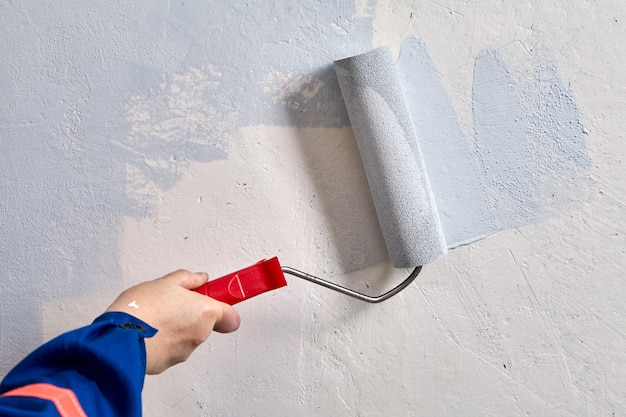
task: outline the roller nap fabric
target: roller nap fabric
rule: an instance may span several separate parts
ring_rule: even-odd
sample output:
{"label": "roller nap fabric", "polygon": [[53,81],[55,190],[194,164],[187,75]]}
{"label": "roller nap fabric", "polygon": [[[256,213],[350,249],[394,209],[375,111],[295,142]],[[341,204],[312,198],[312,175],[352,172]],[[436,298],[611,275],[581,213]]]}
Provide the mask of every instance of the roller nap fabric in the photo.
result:
{"label": "roller nap fabric", "polygon": [[385,46],[363,54],[336,61],[335,69],[361,156],[388,253],[394,266],[400,268],[414,267],[431,262],[445,254],[447,250],[445,238],[422,158],[421,152],[396,69],[391,51]]}

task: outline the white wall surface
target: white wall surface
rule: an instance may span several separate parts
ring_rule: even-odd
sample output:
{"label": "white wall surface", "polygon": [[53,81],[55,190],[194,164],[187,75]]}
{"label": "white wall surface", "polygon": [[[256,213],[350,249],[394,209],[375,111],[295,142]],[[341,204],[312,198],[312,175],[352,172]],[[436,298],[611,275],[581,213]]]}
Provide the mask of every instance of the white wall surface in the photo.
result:
{"label": "white wall surface", "polygon": [[[539,52],[571,89],[587,131],[585,139],[593,165],[586,203],[538,223],[495,234],[487,239],[451,251],[442,259],[426,266],[416,282],[398,296],[379,305],[369,305],[289,277],[289,286],[238,305],[243,322],[238,333],[212,336],[186,363],[145,381],[145,416],[488,416],[626,416],[626,183],[624,179],[626,92],[625,51],[626,4],[620,1],[459,2],[365,1],[326,4],[318,1],[250,2],[69,2],[62,2],[0,1],[0,174],[0,272],[0,353],[2,374],[37,345],[59,333],[90,322],[123,288],[179,268],[207,271],[213,278],[276,254],[285,264],[368,291],[385,289],[404,275],[386,264],[359,158],[331,68],[333,60],[388,43],[396,52],[406,35],[422,38],[452,100],[466,136],[472,138],[472,83],[474,59],[486,48],[503,52],[511,69]],[[373,261],[384,261],[377,266],[346,274]]]}

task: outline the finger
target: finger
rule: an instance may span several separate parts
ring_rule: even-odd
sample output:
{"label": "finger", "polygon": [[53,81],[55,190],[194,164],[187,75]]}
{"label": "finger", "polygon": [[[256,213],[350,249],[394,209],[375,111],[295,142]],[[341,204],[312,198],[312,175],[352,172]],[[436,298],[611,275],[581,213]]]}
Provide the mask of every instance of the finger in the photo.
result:
{"label": "finger", "polygon": [[223,333],[228,333],[236,331],[239,328],[241,321],[240,317],[238,313],[233,307],[229,305],[224,303],[220,303],[222,307],[221,316],[216,322],[213,329],[218,332]]}
{"label": "finger", "polygon": [[208,274],[205,272],[195,273],[185,270],[179,270],[165,277],[174,280],[175,283],[183,288],[191,290],[199,287],[204,284],[208,281]]}

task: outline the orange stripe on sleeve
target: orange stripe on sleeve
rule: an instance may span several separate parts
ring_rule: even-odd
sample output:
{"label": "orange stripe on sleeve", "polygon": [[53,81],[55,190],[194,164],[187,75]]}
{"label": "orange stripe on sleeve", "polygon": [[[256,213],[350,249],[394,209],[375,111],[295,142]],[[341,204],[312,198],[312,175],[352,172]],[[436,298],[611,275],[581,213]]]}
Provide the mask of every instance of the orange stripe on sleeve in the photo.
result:
{"label": "orange stripe on sleeve", "polygon": [[43,383],[37,383],[15,389],[2,394],[2,396],[10,396],[31,397],[46,400],[53,402],[61,417],[87,417],[75,394],[72,390],[55,386],[51,384]]}

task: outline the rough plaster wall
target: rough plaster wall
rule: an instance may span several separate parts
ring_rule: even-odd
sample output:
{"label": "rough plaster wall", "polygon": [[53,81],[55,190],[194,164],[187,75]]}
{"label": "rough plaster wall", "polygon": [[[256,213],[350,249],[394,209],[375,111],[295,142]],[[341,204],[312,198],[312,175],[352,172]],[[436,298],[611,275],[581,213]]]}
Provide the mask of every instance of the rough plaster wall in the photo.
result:
{"label": "rough plaster wall", "polygon": [[[466,137],[472,137],[471,92],[474,60],[481,50],[495,47],[510,63],[522,63],[531,51],[541,48],[571,86],[590,133],[586,136],[596,186],[588,203],[576,210],[451,251],[444,259],[428,266],[414,285],[382,305],[369,306],[292,279],[287,288],[240,305],[243,327],[233,335],[215,335],[185,364],[147,380],[144,395],[146,415],[486,415],[599,416],[626,415],[626,286],[622,280],[626,264],[623,116],[626,112],[623,68],[626,9],[621,1],[533,2],[515,6],[484,0],[473,2],[391,2],[324,5],[317,2],[252,3],[156,2],[132,3],[0,2],[0,30],[4,53],[0,69],[1,270],[3,283],[0,298],[0,349],[2,373],[34,346],[59,332],[88,322],[124,287],[180,267],[208,271],[213,277],[276,253],[287,264],[313,272],[332,274],[363,261],[353,257],[362,250],[381,257],[374,217],[356,223],[349,215],[351,204],[372,205],[358,190],[366,189],[359,176],[358,157],[330,69],[331,60],[389,43],[396,51],[405,35],[414,34],[423,39],[452,99]],[[386,263],[335,279],[373,291],[388,284]],[[362,245],[353,252],[346,241]]]}

